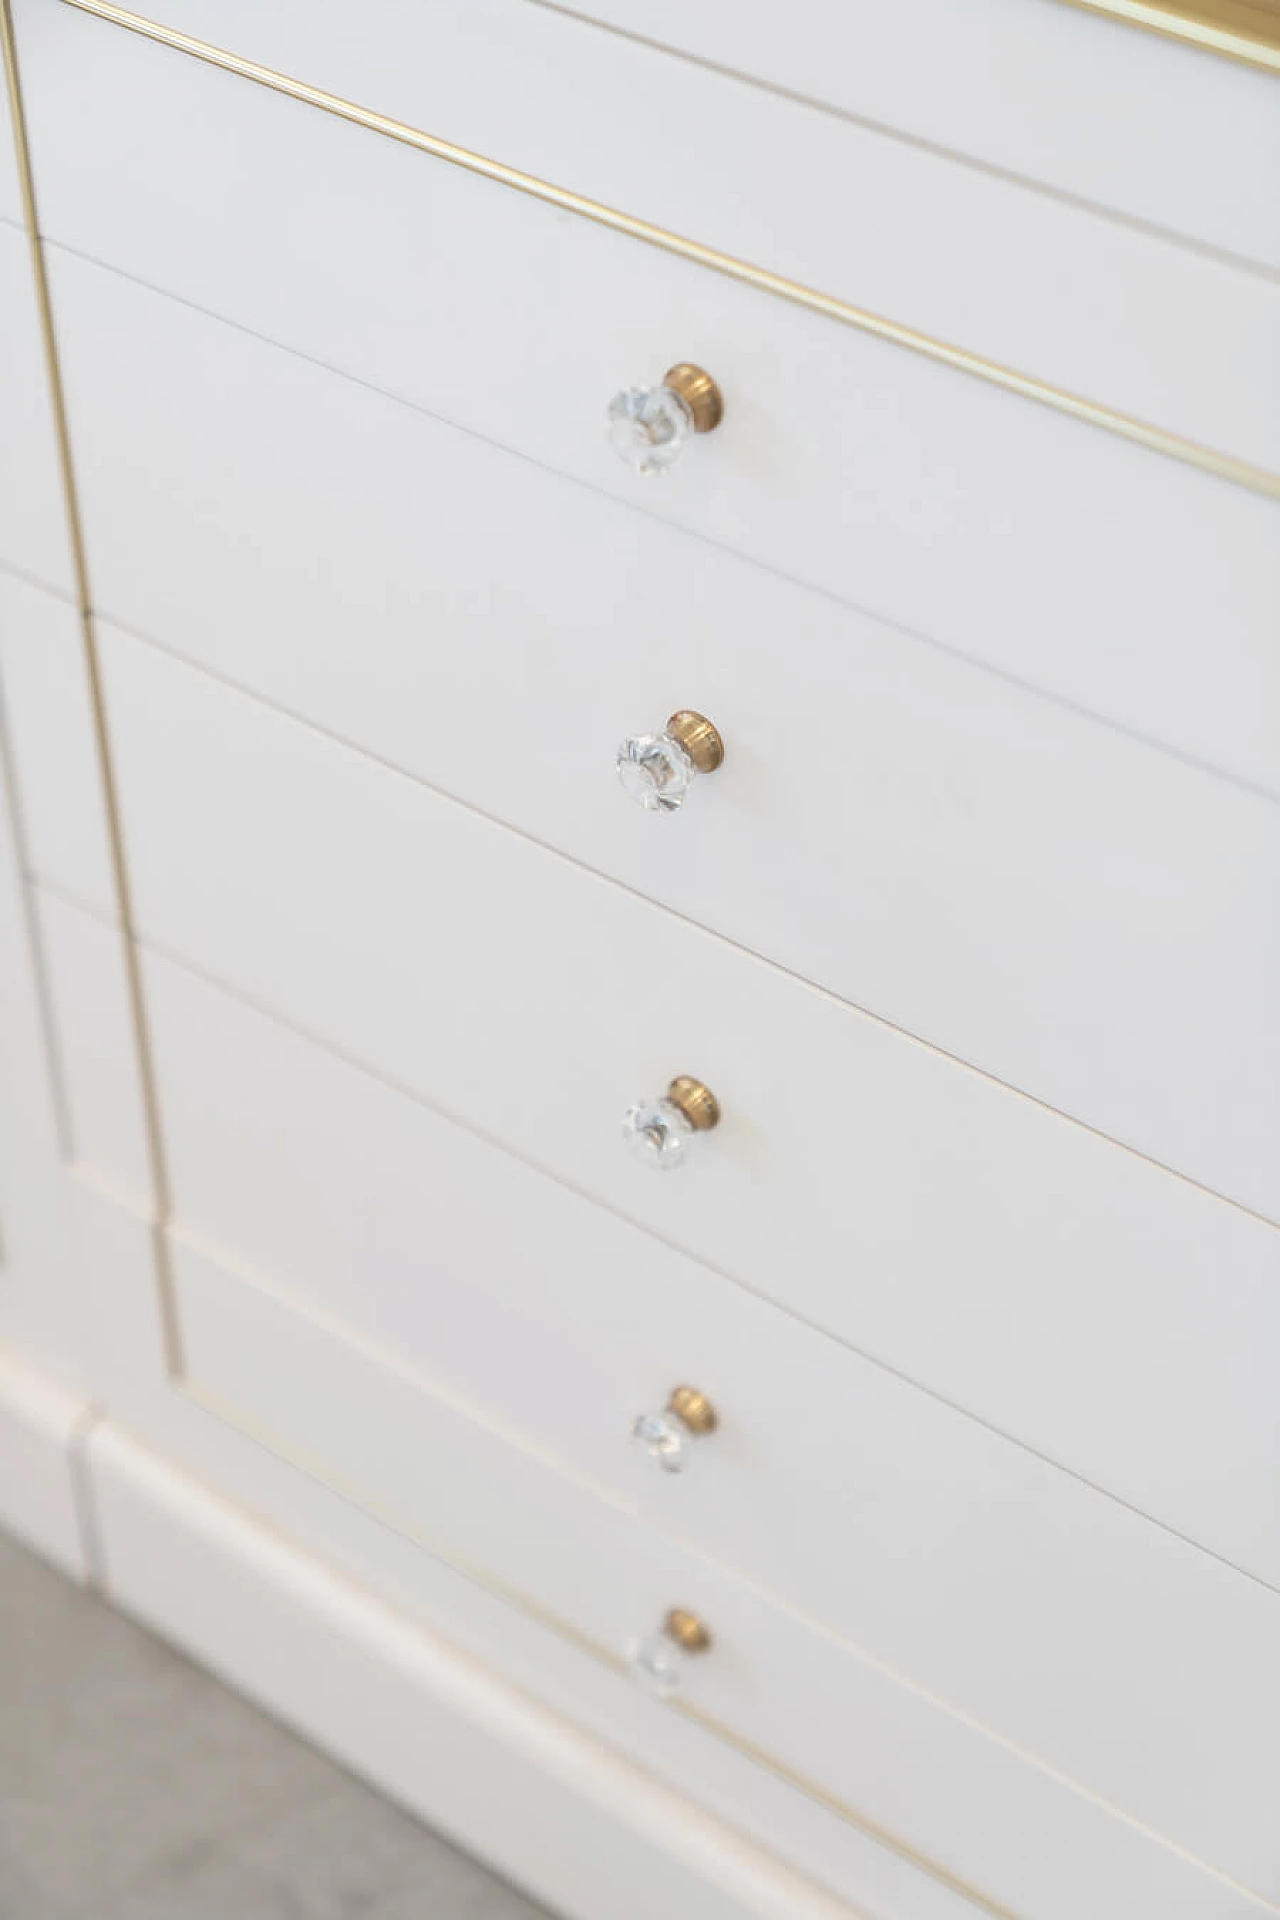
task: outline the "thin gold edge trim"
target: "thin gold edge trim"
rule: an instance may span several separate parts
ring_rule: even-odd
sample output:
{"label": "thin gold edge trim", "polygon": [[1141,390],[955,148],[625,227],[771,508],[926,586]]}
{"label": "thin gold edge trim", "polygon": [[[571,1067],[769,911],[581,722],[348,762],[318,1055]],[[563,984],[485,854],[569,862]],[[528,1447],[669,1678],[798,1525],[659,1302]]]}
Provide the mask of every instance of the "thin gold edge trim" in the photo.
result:
{"label": "thin gold edge trim", "polygon": [[1186,14],[1161,6],[1158,0],[1064,0],[1067,5],[1180,41],[1201,50],[1270,72],[1280,73],[1280,44],[1260,34],[1256,36],[1214,24],[1202,15]]}
{"label": "thin gold edge trim", "polygon": [[[490,1573],[479,1563],[444,1549],[440,1542],[403,1514],[368,1495],[367,1491],[287,1442],[282,1434],[215,1389],[204,1386],[188,1372],[173,1374],[170,1383],[199,1409],[226,1423],[316,1483],[495,1598],[512,1607],[622,1679],[627,1671],[620,1655],[514,1585]],[[671,1709],[885,1849],[996,1920],[1019,1920],[1019,1916],[824,1789],[821,1785],[687,1701],[670,1702]]]}
{"label": "thin gold edge trim", "polygon": [[61,0],[66,5],[468,171],[860,331],[1202,471],[1257,495],[1280,500],[1280,474],[1271,472],[1012,369],[824,293],[489,158],[248,59],[128,11],[109,0]]}
{"label": "thin gold edge trim", "polygon": [[98,771],[101,782],[109,864],[118,915],[126,997],[137,1062],[145,1151],[152,1192],[149,1224],[163,1355],[170,1378],[179,1376],[182,1364],[182,1336],[167,1236],[171,1199],[158,1089],[119,798],[106,710],[105,684],[98,647],[60,361],[37,208],[11,1],[0,0],[0,46],[11,118],[23,222],[29,248],[33,288],[54,429]]}

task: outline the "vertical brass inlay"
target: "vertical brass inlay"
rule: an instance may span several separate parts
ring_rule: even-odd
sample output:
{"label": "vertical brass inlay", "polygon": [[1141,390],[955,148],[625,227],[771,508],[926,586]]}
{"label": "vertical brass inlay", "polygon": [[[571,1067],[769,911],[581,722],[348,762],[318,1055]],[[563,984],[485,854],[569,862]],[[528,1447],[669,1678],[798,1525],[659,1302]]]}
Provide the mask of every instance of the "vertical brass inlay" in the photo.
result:
{"label": "vertical brass inlay", "polygon": [[152,1199],[151,1234],[165,1357],[171,1376],[182,1373],[181,1337],[168,1243],[171,1200],[157,1086],[110,737],[102,670],[96,635],[52,307],[40,231],[10,0],[0,0],[0,31],[24,221],[31,256],[32,274],[50,395],[80,621],[83,658],[90,699],[106,823],[112,879],[119,919],[131,1024],[134,1035]]}

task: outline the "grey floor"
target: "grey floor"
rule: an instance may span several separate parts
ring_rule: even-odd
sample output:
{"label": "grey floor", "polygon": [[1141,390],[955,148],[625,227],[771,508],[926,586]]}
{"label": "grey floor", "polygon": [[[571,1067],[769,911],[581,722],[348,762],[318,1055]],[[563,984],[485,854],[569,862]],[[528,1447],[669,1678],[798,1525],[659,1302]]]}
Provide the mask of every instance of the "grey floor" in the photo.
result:
{"label": "grey floor", "polygon": [[0,1920],[355,1920],[540,1920],[532,1904],[147,1634],[62,1578],[0,1534]]}

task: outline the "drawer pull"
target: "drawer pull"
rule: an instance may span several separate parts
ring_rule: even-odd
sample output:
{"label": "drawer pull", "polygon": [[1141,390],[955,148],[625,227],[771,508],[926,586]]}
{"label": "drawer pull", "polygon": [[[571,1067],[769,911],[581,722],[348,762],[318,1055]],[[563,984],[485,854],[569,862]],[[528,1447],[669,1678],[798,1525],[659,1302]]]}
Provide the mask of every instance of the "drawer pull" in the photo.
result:
{"label": "drawer pull", "polygon": [[659,1632],[629,1642],[625,1652],[632,1675],[640,1685],[660,1698],[668,1697],[679,1689],[689,1659],[709,1651],[712,1641],[709,1631],[697,1614],[676,1607],[668,1612]]}
{"label": "drawer pull", "polygon": [[680,810],[697,775],[715,772],[724,762],[724,741],[715,726],[704,716],[690,709],[671,714],[662,733],[627,737],[617,751],[616,765],[619,778],[628,795],[648,812],[669,813]]}
{"label": "drawer pull", "polygon": [[713,1406],[701,1392],[689,1386],[678,1386],[672,1392],[663,1412],[642,1414],[634,1420],[631,1431],[633,1439],[643,1446],[658,1466],[668,1473],[682,1472],[687,1464],[691,1439],[708,1435],[716,1429],[718,1418]]}
{"label": "drawer pull", "polygon": [[717,1125],[720,1117],[719,1102],[704,1084],[688,1076],[679,1076],[670,1083],[666,1093],[658,1098],[637,1102],[626,1111],[623,1123],[624,1138],[639,1158],[659,1170],[672,1170],[684,1161],[690,1141],[695,1133],[709,1130]]}
{"label": "drawer pull", "polygon": [[638,473],[649,475],[663,473],[676,461],[689,435],[709,432],[719,425],[723,415],[723,398],[715,381],[703,370],[685,362],[669,368],[660,386],[652,388],[631,387],[618,393],[608,407],[609,442],[622,459]]}

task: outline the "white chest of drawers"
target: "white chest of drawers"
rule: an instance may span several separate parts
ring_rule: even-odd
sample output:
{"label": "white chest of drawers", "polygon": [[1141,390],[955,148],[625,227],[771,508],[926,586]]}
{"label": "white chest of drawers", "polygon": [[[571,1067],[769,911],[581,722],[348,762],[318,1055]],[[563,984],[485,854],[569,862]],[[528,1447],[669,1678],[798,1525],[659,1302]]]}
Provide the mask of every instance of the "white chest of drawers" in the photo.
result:
{"label": "white chest of drawers", "polygon": [[[22,193],[0,198],[0,274],[8,275],[0,643],[16,856],[5,899],[36,963],[8,1031],[44,1034],[48,1084],[13,1101],[41,1105],[52,1267],[84,1318],[53,1332],[21,1270],[2,1323],[20,1361],[71,1390],[35,1423],[80,1490],[90,1573],[570,1914],[634,1917],[687,1900],[715,1916],[1239,1920],[1280,1911],[1280,1432],[1274,1387],[1280,1344],[1279,440],[1275,206],[1256,191],[1280,124],[1264,45],[1213,53],[1049,0],[986,0],[945,95],[903,66],[901,17],[808,4],[794,34],[713,5],[614,0],[582,13],[522,0],[367,10],[14,0],[20,99],[49,327],[31,287]],[[668,744],[681,804],[667,816],[628,805],[613,756],[682,708],[710,717],[725,757],[700,772]],[[619,464],[605,422],[611,395],[638,382],[687,441],[660,476]],[[388,1673],[408,1686],[409,1722],[471,1753],[448,1779],[369,1705]],[[724,412],[698,421],[662,386],[674,361],[708,369]],[[327,1688],[298,1652],[342,1616],[334,1644],[369,1684]],[[50,348],[66,412],[72,539],[39,362]],[[1190,107],[1218,141],[1215,163],[1189,173],[1179,130]],[[983,34],[1020,80],[1001,89],[974,56]],[[941,50],[956,26],[914,0],[917,30]]]}

